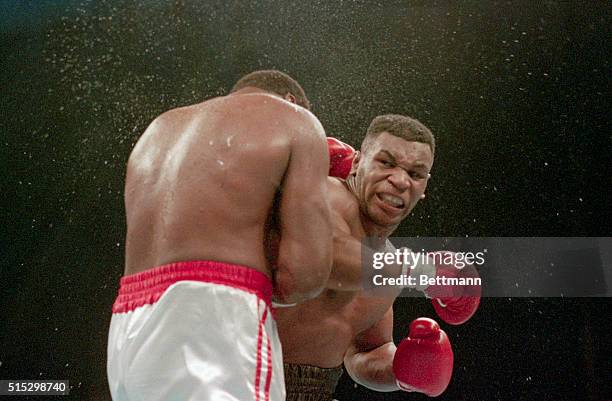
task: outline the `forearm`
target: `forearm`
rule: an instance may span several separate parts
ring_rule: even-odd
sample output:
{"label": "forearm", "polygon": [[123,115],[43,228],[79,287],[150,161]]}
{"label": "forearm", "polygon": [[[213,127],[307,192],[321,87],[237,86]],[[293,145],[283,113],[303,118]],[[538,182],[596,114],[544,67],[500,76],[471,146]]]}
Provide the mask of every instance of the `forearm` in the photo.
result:
{"label": "forearm", "polygon": [[275,281],[277,296],[285,302],[300,302],[317,296],[325,287],[329,277],[332,265],[332,255],[333,249],[331,229],[326,221],[328,217],[323,208],[318,208],[319,213],[312,213],[308,225],[303,225],[299,236],[286,229],[284,238],[281,234],[278,246],[278,254],[276,265]]}
{"label": "forearm", "polygon": [[396,383],[396,379],[392,369],[396,347],[393,342],[388,342],[378,347],[366,352],[350,352],[345,356],[344,363],[348,373],[354,381],[370,389],[381,392],[388,392],[400,390]]}

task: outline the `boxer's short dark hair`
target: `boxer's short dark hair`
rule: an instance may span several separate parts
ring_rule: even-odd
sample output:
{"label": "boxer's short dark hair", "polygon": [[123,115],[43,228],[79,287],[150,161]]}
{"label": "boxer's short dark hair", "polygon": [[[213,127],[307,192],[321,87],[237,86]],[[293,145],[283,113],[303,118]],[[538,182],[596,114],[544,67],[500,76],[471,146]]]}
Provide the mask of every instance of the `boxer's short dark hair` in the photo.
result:
{"label": "boxer's short dark hair", "polygon": [[385,132],[408,141],[420,142],[429,145],[433,156],[435,152],[435,138],[431,131],[423,124],[417,120],[406,116],[394,114],[388,114],[375,117],[372,121],[367,131],[360,151],[365,152],[370,143],[374,139],[380,134]]}
{"label": "boxer's short dark hair", "polygon": [[234,92],[247,87],[254,87],[271,92],[275,93],[283,97],[289,93],[294,96],[298,105],[310,110],[310,103],[305,94],[304,90],[297,81],[288,75],[278,70],[260,70],[248,74],[239,79],[233,87],[230,92]]}

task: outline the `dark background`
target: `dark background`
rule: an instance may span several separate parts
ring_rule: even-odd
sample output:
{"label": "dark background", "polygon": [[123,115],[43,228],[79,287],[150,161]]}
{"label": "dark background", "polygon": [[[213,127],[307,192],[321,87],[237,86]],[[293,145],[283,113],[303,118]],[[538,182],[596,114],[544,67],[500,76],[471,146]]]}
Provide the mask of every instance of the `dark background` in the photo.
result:
{"label": "dark background", "polygon": [[[106,339],[111,307],[122,271],[125,226],[122,196],[125,163],[135,141],[154,117],[168,109],[225,93],[240,76],[257,68],[279,68],[301,81],[329,135],[334,135],[356,146],[373,116],[391,112],[417,117],[435,132],[438,148],[427,197],[398,231],[397,236],[610,236],[611,133],[610,126],[611,4],[604,1],[481,2],[241,1],[4,1],[0,2],[2,88],[1,150],[2,234],[0,350],[0,379],[70,379],[72,395],[60,399],[109,400],[105,373]],[[441,400],[600,400],[612,398],[610,298],[487,298],[472,321],[460,327],[444,326],[453,343],[456,361],[453,381]],[[355,386],[345,376],[336,393],[340,400],[425,400],[426,396],[397,393],[379,394]],[[420,315],[434,316],[426,300],[410,298],[396,302],[396,341],[406,334],[408,322]]]}

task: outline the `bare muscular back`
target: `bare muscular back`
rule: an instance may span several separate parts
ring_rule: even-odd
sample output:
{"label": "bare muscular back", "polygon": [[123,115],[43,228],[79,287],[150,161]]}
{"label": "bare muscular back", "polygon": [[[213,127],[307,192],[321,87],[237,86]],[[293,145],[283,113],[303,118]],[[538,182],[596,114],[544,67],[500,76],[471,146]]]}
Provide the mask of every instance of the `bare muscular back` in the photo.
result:
{"label": "bare muscular back", "polygon": [[157,118],[146,131],[135,147],[129,159],[126,182],[125,203],[127,218],[126,262],[125,273],[131,274],[170,262],[192,260],[213,260],[249,266],[271,276],[264,254],[263,246],[267,219],[288,165],[292,136],[299,134],[300,120],[308,112],[281,99],[268,94],[254,93],[248,94],[235,94],[210,100],[200,104],[170,111]]}

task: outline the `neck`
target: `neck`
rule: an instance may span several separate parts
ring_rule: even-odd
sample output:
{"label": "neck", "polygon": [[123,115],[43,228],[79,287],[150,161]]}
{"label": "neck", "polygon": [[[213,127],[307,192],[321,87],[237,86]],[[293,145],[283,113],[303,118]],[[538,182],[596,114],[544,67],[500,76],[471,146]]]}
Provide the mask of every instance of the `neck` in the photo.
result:
{"label": "neck", "polygon": [[248,86],[234,92],[230,93],[230,95],[239,94],[263,93],[272,95],[276,95],[275,93],[261,89],[261,88],[250,86]]}
{"label": "neck", "polygon": [[347,177],[345,181],[350,192],[359,200],[360,198],[357,190],[356,175],[351,175]]}

